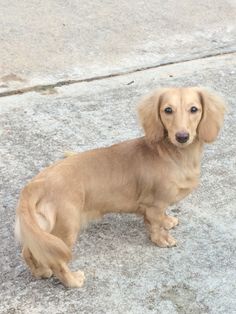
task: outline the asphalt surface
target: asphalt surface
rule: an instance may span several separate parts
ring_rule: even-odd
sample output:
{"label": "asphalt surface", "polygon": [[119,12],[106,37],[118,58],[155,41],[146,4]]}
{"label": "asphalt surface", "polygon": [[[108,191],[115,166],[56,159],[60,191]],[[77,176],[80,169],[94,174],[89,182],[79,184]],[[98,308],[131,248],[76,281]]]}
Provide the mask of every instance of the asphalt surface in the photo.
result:
{"label": "asphalt surface", "polygon": [[[235,1],[189,1],[177,6],[174,1],[127,2],[106,1],[101,2],[73,4],[68,1],[29,2],[1,1],[0,20],[4,27],[0,31],[1,50],[0,57],[0,175],[0,313],[145,313],[175,314],[190,313],[235,314],[236,309],[236,145],[235,80],[236,76],[235,7]],[[180,86],[198,85],[211,87],[224,97],[229,106],[222,132],[215,143],[206,146],[202,166],[201,182],[199,188],[184,200],[169,210],[180,219],[180,225],[171,232],[178,241],[178,246],[170,249],[160,249],[149,241],[142,218],[131,215],[107,215],[103,220],[92,223],[81,235],[74,250],[74,257],[70,268],[84,270],[87,279],[84,287],[80,289],[66,289],[54,278],[47,280],[35,280],[20,257],[20,248],[14,239],[13,230],[16,206],[20,190],[33,176],[46,166],[63,157],[64,150],[81,151],[114,143],[139,136],[142,132],[138,125],[136,113],[136,105],[141,96],[159,86]]]}

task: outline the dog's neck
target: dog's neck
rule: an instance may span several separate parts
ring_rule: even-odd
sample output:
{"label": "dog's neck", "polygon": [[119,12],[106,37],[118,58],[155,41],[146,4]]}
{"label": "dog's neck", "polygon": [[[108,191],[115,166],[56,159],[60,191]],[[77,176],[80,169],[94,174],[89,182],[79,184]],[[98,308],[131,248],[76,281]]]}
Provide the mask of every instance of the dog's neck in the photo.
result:
{"label": "dog's neck", "polygon": [[202,153],[203,147],[203,143],[198,140],[197,138],[190,144],[185,147],[181,148],[176,146],[169,141],[168,138],[164,138],[164,139],[157,143],[156,148],[157,151],[159,156],[165,158],[167,156],[172,160],[179,164],[182,162],[186,164],[191,164],[196,167],[196,166],[200,166],[200,164]]}

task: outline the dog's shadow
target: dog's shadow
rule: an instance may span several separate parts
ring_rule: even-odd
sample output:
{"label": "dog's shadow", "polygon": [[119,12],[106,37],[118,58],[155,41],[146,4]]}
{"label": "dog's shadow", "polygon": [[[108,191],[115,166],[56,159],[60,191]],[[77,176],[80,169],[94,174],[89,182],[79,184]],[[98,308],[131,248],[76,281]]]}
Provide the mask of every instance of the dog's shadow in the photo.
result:
{"label": "dog's shadow", "polygon": [[148,237],[144,222],[142,217],[131,214],[108,214],[101,220],[93,222],[84,230],[82,231],[76,244],[76,250],[82,251],[90,249],[94,251],[103,251],[104,247],[112,249],[117,249],[117,247],[122,247],[131,245],[134,246],[144,246],[148,241]]}

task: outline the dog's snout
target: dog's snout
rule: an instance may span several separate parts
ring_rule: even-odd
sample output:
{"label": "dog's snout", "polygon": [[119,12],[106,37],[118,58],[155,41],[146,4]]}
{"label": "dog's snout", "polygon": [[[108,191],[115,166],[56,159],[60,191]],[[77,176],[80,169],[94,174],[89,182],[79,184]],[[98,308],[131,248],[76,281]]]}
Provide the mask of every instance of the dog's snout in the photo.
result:
{"label": "dog's snout", "polygon": [[186,143],[188,141],[189,137],[189,133],[183,132],[177,132],[175,138],[176,136],[176,140],[180,143]]}

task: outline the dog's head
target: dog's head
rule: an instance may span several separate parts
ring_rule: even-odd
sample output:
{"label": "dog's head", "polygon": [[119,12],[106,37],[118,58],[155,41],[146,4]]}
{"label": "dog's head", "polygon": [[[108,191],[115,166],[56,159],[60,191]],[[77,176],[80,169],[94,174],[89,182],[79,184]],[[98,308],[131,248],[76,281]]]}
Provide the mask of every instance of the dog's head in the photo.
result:
{"label": "dog's head", "polygon": [[139,117],[147,139],[151,145],[155,145],[166,136],[167,136],[170,142],[176,146],[183,148],[190,144],[196,139],[208,143],[213,142],[216,138],[218,134],[224,118],[225,106],[223,101],[213,93],[201,88],[195,87],[191,87],[187,88],[165,88],[155,91],[143,99],[138,109]]}

